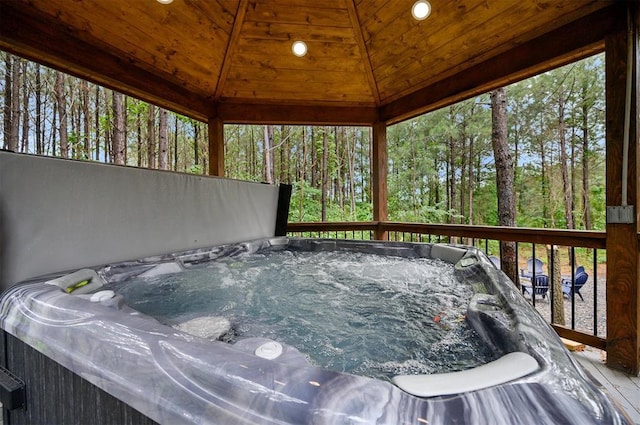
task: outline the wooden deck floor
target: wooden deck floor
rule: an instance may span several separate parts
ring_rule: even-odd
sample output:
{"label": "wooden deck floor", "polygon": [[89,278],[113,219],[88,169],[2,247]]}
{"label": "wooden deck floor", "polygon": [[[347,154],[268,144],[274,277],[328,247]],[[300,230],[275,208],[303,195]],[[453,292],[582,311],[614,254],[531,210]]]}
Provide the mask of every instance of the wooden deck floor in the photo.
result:
{"label": "wooden deck floor", "polygon": [[606,390],[613,399],[616,400],[634,422],[635,424],[640,425],[640,377],[633,377],[607,367],[604,363],[605,358],[603,352],[594,348],[588,347],[583,351],[579,351],[573,352],[574,356],[579,362]]}

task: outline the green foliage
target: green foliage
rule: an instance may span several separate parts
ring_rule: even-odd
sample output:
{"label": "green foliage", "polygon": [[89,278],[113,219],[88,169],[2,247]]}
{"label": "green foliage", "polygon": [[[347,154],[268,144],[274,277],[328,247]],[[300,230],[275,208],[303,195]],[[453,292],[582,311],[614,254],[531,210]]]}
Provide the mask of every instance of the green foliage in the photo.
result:
{"label": "green foliage", "polygon": [[[592,229],[605,229],[604,70],[603,55],[598,55],[512,85],[507,88],[508,139],[514,162],[517,226],[563,228],[568,223],[564,202],[565,190],[569,191],[576,228],[585,227],[585,208],[590,212]],[[487,93],[388,128],[388,208],[390,220],[438,223],[467,223],[493,225],[498,224],[498,207],[491,133],[491,104]],[[261,182],[270,177],[274,183],[289,183],[294,185],[289,221],[319,221],[324,208],[328,221],[372,220],[370,128],[361,127],[337,127],[225,125],[225,175],[232,178]],[[110,161],[109,144],[113,130],[112,91],[90,85],[86,110],[83,100],[68,102],[68,142],[74,158],[86,159],[85,142],[88,138],[90,156],[99,151],[99,160]],[[207,125],[183,116],[171,114],[168,119],[169,163],[175,171],[203,174],[207,169]],[[158,138],[157,115],[154,128],[148,128],[149,104],[125,96],[127,135],[127,164],[145,167],[154,159],[148,156]],[[37,74],[42,80],[43,121],[41,133],[45,154],[60,153],[54,146],[57,139],[53,89],[55,72],[29,62],[24,74],[33,80]],[[68,77],[65,84],[70,98],[82,100],[82,91],[76,79]],[[588,168],[588,206],[582,199],[584,163]],[[21,116],[34,117],[35,94],[30,88],[29,111]],[[26,152],[34,152],[35,131],[32,127]],[[559,139],[566,139],[566,163],[562,163]],[[561,174],[565,167],[573,187],[566,189]],[[91,121],[88,131],[84,127],[85,114]],[[0,72],[7,72],[4,61],[0,61]],[[272,134],[271,141],[265,142],[266,133]],[[148,141],[153,133],[156,140]]]}

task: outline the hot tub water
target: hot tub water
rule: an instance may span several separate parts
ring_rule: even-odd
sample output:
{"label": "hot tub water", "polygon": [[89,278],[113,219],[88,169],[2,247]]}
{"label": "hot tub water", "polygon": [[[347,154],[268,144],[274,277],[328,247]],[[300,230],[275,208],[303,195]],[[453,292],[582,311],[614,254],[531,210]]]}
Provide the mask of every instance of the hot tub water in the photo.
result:
{"label": "hot tub water", "polygon": [[222,258],[192,267],[182,272],[147,278],[137,277],[113,284],[111,288],[123,296],[128,305],[165,323],[174,326],[204,316],[220,316],[232,323],[232,331],[220,338],[231,343],[246,337],[262,337],[285,343],[297,348],[316,366],[387,380],[397,374],[428,374],[468,369],[498,358],[501,353],[491,353],[465,320],[466,308],[473,294],[472,288],[455,278],[453,265],[439,260],[420,258],[413,259],[356,252],[333,251],[311,252],[274,249],[251,254]]}

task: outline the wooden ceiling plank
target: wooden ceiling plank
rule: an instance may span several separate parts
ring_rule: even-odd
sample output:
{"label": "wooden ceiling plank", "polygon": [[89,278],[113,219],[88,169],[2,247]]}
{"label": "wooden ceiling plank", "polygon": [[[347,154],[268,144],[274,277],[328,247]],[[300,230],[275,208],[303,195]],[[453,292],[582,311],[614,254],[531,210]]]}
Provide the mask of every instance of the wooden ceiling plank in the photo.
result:
{"label": "wooden ceiling plank", "polygon": [[368,21],[379,12],[380,9],[388,4],[390,0],[354,0],[360,19],[361,25]]}
{"label": "wooden ceiling plank", "polygon": [[[387,66],[374,69],[384,102],[392,100],[391,96],[398,98],[410,91],[444,78],[466,67],[470,67],[532,38],[540,32],[540,19],[547,19],[542,10],[537,13],[535,8],[520,6],[525,3],[518,3],[514,8],[507,10],[501,10],[500,13],[508,13],[518,21],[505,21],[500,15],[496,14],[492,17],[483,17],[483,21],[474,29],[480,37],[470,40],[460,37],[456,38],[444,37],[445,42],[429,51],[427,47],[421,49],[419,44],[408,61],[396,56],[401,47],[396,46],[388,55]],[[573,9],[569,9],[561,16],[556,17],[554,24],[559,26],[568,22],[567,16],[573,14]],[[503,34],[509,34],[510,27],[517,28],[525,33],[516,38]],[[562,10],[559,4],[552,12]],[[424,53],[426,50],[426,55],[416,56],[416,52]],[[451,65],[455,63],[460,64],[456,67]],[[432,36],[424,39],[437,38]],[[593,11],[587,8],[588,13]]]}
{"label": "wooden ceiling plank", "polygon": [[[364,102],[375,104],[369,93],[366,90],[366,82],[357,82],[346,85],[337,85],[332,82],[319,82],[315,81],[298,83],[293,84],[289,81],[270,81],[267,83],[261,83],[257,81],[235,80],[229,79],[222,97],[227,98],[241,97],[245,98],[268,99],[274,98],[277,94],[277,99],[291,99],[300,102],[313,102],[320,98],[330,101],[346,101]],[[304,90],[299,89],[304,85]]]}
{"label": "wooden ceiling plank", "polygon": [[[341,100],[345,101],[351,99],[359,102],[370,101],[371,97],[369,94],[362,96],[363,89],[360,84],[354,85],[347,85],[337,86],[331,83],[307,82],[303,84],[292,84],[288,81],[278,82],[270,82],[267,84],[257,84],[243,80],[233,80],[229,79],[224,93],[225,97],[244,97],[271,98],[276,94],[281,94],[283,98],[302,100],[313,100],[318,98],[318,93],[323,93],[323,99],[335,101]],[[304,85],[305,89],[300,91],[300,85]]]}
{"label": "wooden ceiling plank", "polygon": [[[191,25],[190,32],[194,37],[181,39],[176,29],[171,29],[177,25],[186,28],[189,24],[177,22],[180,15],[176,12],[168,12],[160,7],[142,8],[137,2],[122,4],[117,2],[83,1],[83,7],[77,7],[68,12],[67,3],[63,2],[50,1],[37,3],[37,8],[62,27],[73,29],[72,33],[74,37],[129,60],[137,66],[150,72],[172,76],[173,81],[178,81],[190,90],[195,91],[205,89],[208,94],[213,95],[215,84],[211,83],[211,74],[217,75],[219,67],[211,68],[212,63],[220,64],[222,57],[216,47],[215,40],[227,38],[225,33],[220,30],[212,41],[209,33],[200,25]],[[35,9],[30,5],[21,5],[24,10]],[[171,25],[166,23],[167,19],[171,21]]]}
{"label": "wooden ceiling plank", "polygon": [[332,26],[349,28],[351,24],[344,7],[338,8],[327,7],[325,2],[316,2],[315,7],[305,7],[293,5],[289,5],[285,2],[269,1],[251,2],[247,12],[246,19],[248,21],[284,23],[302,23],[319,26]]}
{"label": "wooden ceiling plank", "polygon": [[355,4],[352,0],[347,0],[346,3],[349,15],[355,35],[355,38],[359,48],[365,70],[365,72],[371,93],[377,105],[380,105],[380,96],[373,70],[369,54],[365,42]]}
{"label": "wooden ceiling plank", "polygon": [[220,117],[225,123],[240,124],[275,124],[298,125],[340,125],[371,126],[377,119],[377,109],[373,107],[339,106],[282,105],[276,106],[269,104],[259,104],[246,102],[241,104],[224,103],[219,105],[218,111]]}
{"label": "wooden ceiling plank", "polygon": [[77,38],[65,27],[60,25],[48,16],[35,12],[27,14],[24,8],[17,9],[11,1],[2,4],[0,19],[0,48],[7,51],[90,81],[205,122],[208,116],[215,114],[215,107],[210,101],[196,93],[190,91],[181,86],[135,66],[111,52],[105,52]]}
{"label": "wooden ceiling plank", "polygon": [[[373,66],[376,71],[386,63],[409,62],[423,57],[430,58],[431,52],[446,44],[465,40],[472,30],[480,27],[498,14],[500,16],[510,10],[514,10],[520,4],[530,8],[535,7],[529,2],[494,2],[489,8],[485,0],[469,0],[463,4],[458,4],[447,7],[433,9],[429,18],[423,21],[417,21],[410,15],[401,15],[384,25],[379,21],[375,27],[366,27],[365,31],[371,36],[367,41],[371,54]],[[490,40],[497,34],[492,34]],[[498,24],[496,31],[501,28]],[[387,55],[391,58],[386,60]]]}
{"label": "wooden ceiling plank", "polygon": [[[333,84],[339,86],[336,82],[341,82],[350,79],[349,84],[356,82],[364,88],[368,87],[365,78],[354,78],[354,71],[341,71],[333,69],[323,70],[315,70],[307,72],[298,72],[300,70],[264,68],[247,68],[235,65],[229,74],[227,79],[250,81],[259,81],[263,84],[269,84],[272,82],[288,82],[296,84],[301,84],[313,82]],[[247,75],[251,75],[252,79],[247,79]]]}
{"label": "wooden ceiling plank", "polygon": [[264,39],[286,41],[291,41],[294,39],[299,39],[307,41],[330,42],[339,43],[354,44],[353,33],[352,28],[338,27],[315,26],[304,24],[278,23],[254,22],[245,22],[242,33],[243,39]]}
{"label": "wooden ceiling plank", "polygon": [[401,98],[388,103],[380,108],[380,118],[390,124],[399,122],[440,108],[465,99],[526,78],[604,50],[604,36],[625,23],[625,11],[624,4],[614,4],[523,44],[464,71],[411,93]]}
{"label": "wooden ceiling plank", "polygon": [[[377,8],[376,12],[363,15],[361,22],[366,41],[368,42],[371,35],[377,34],[386,29],[399,34],[406,32],[407,29],[420,23],[413,18],[411,12],[412,2],[405,0],[389,0],[380,5],[368,5],[366,10],[372,6]],[[449,2],[447,9],[451,9],[459,7],[453,2]],[[361,9],[365,6],[360,6]]]}
{"label": "wooden ceiling plank", "polygon": [[[364,65],[360,57],[357,45],[351,44],[312,42],[306,42],[309,50],[306,56],[300,58],[293,55],[291,51],[291,45],[287,42],[255,39],[246,40],[242,39],[239,42],[239,48],[234,58],[232,69],[236,66],[248,68],[256,67],[267,68],[278,70],[282,69],[304,71],[339,71],[357,73],[364,73]],[[265,51],[270,53],[265,56]]]}
{"label": "wooden ceiling plank", "polygon": [[[235,0],[236,4],[234,4],[229,0],[217,1],[209,0],[183,0],[187,6],[192,7],[200,12],[204,16],[211,19],[212,24],[219,25],[223,28],[232,28],[235,20],[234,13],[232,13],[238,9],[238,0]],[[220,25],[219,18],[224,21],[223,25]]]}
{"label": "wooden ceiling plank", "polygon": [[216,99],[220,97],[223,91],[229,72],[233,58],[238,48],[238,42],[244,21],[244,19],[248,5],[248,0],[241,0],[238,4],[231,32],[222,63],[220,74],[216,86],[214,97]]}

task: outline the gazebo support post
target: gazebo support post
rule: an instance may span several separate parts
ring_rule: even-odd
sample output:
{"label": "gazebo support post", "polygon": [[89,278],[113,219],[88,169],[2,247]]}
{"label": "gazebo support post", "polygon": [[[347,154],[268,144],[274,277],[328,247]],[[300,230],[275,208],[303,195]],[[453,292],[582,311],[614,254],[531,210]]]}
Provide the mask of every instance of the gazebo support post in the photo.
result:
{"label": "gazebo support post", "polygon": [[[387,127],[385,122],[379,121],[373,124],[372,135],[372,160],[371,169],[373,212],[373,221],[386,221],[388,218],[388,204],[387,181],[388,160],[387,153]],[[373,237],[377,240],[387,240],[388,236],[387,232],[381,229],[377,229]]]}
{"label": "gazebo support post", "polygon": [[215,176],[224,177],[224,122],[218,117],[214,117],[208,119],[208,131],[209,153],[208,174],[211,176]]}
{"label": "gazebo support post", "polygon": [[[638,128],[639,122],[638,116],[639,86],[640,78],[638,54],[638,29],[639,15],[638,10],[634,10],[632,22],[635,42],[633,47],[631,105],[629,136],[626,203],[634,209],[629,221],[614,214],[624,205],[622,191],[623,157],[624,145],[623,141],[625,108],[628,46],[628,36],[627,25],[621,25],[620,30],[606,37],[606,185],[607,223],[606,227],[607,269],[606,291],[607,297],[607,366],[635,375],[640,372],[640,343],[639,339],[640,305],[638,222],[639,176]],[[633,6],[629,3],[630,11]]]}

